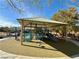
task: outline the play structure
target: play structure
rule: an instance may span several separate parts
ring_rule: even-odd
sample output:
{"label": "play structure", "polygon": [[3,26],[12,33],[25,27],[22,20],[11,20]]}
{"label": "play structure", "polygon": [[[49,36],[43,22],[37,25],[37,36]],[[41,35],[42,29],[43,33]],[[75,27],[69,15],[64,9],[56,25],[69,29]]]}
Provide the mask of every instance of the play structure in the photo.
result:
{"label": "play structure", "polygon": [[24,41],[25,42],[31,42],[33,40],[37,40],[50,39],[48,40],[52,39],[53,41],[57,41],[57,38],[53,37],[55,36],[50,33],[50,31],[51,31],[53,27],[58,26],[65,26],[68,24],[66,23],[55,21],[49,19],[43,18],[35,17],[33,18],[25,18],[17,19],[21,26],[21,41],[20,39],[22,45]]}

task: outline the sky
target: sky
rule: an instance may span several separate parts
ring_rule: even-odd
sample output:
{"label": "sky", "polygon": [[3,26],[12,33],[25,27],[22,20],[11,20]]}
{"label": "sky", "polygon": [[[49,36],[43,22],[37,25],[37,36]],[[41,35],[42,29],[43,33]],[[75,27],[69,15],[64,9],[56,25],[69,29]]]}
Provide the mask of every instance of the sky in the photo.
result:
{"label": "sky", "polygon": [[17,2],[17,5],[15,1],[17,0],[11,0],[14,1],[15,5],[19,7],[17,8],[20,8],[25,12],[21,13],[17,12],[17,10],[13,9],[7,2],[6,0],[0,0],[0,26],[19,26],[19,24],[16,19],[20,18],[24,18],[35,17],[42,17],[50,19],[54,14],[58,12],[58,10],[63,10],[67,9],[72,6],[73,7],[77,8],[78,13],[79,11],[79,5],[76,4],[79,4],[79,0],[52,0],[52,1],[49,7],[44,3],[48,0],[41,0],[40,4],[38,4],[42,7],[40,9],[34,6],[31,6],[30,2],[29,1],[31,0],[24,0],[24,4],[22,3],[21,2],[21,7]]}

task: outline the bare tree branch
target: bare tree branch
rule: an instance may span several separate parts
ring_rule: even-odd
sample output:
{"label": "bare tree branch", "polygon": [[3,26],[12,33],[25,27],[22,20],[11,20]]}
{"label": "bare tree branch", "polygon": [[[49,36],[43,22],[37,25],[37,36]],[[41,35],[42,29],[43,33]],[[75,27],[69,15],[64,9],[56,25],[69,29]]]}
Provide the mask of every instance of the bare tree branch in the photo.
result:
{"label": "bare tree branch", "polygon": [[13,2],[12,0],[7,0],[8,4],[14,9],[20,13],[24,12],[23,11],[23,10],[18,8]]}

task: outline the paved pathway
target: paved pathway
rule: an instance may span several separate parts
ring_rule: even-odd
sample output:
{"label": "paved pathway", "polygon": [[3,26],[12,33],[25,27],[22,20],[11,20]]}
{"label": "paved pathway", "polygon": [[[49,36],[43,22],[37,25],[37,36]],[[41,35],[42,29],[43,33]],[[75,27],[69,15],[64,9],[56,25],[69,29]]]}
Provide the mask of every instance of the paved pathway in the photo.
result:
{"label": "paved pathway", "polygon": [[2,38],[4,39],[0,39],[0,41],[2,41],[10,38]]}
{"label": "paved pathway", "polygon": [[[5,51],[0,50],[0,59],[79,59],[79,56],[78,58],[79,55],[76,55],[72,56],[72,58],[68,57],[55,58],[46,58],[34,57],[25,56],[17,55],[12,54],[4,52]],[[10,38],[3,38],[5,39],[0,39],[0,41],[5,40]],[[79,44],[78,42],[77,44]]]}

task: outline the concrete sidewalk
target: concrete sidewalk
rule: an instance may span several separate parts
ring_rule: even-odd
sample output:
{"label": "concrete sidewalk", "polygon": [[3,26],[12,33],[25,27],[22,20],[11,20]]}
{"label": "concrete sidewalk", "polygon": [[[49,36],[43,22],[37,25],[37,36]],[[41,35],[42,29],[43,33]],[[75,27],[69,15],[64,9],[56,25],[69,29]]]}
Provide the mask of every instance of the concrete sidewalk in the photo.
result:
{"label": "concrete sidewalk", "polygon": [[8,37],[0,39],[0,41],[7,40],[15,37]]}
{"label": "concrete sidewalk", "polygon": [[32,57],[26,56],[16,55],[4,52],[0,50],[0,59],[72,59],[68,57],[55,58],[48,58],[36,57]]}

